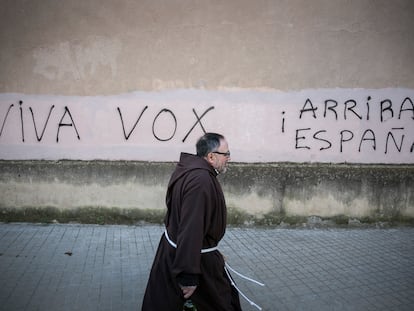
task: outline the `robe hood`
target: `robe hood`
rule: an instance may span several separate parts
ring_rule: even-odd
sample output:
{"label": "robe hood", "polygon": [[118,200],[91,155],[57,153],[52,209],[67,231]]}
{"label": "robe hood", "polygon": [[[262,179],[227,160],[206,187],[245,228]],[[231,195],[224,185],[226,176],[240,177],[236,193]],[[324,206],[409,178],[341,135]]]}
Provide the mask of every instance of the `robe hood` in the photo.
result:
{"label": "robe hood", "polygon": [[173,175],[171,177],[168,187],[169,188],[180,178],[191,170],[202,169],[209,171],[214,177],[218,175],[214,168],[203,158],[196,155],[191,154],[187,153],[181,153],[180,158]]}

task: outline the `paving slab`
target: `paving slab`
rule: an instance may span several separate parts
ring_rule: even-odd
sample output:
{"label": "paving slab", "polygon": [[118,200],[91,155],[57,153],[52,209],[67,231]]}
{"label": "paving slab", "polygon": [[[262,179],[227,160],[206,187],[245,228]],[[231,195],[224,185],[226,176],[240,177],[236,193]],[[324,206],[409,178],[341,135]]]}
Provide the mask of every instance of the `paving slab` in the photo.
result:
{"label": "paving slab", "polygon": [[[232,273],[239,289],[250,299],[267,311],[331,310],[414,310],[414,227],[404,227],[381,229],[341,229],[337,228],[307,229],[229,227],[220,247],[231,267],[245,275],[264,283],[263,287],[247,281]],[[126,226],[120,225],[104,225],[0,223],[0,310],[11,311],[30,310],[97,310],[139,310],[155,251],[164,228],[157,225]],[[258,310],[241,297],[243,310]]]}

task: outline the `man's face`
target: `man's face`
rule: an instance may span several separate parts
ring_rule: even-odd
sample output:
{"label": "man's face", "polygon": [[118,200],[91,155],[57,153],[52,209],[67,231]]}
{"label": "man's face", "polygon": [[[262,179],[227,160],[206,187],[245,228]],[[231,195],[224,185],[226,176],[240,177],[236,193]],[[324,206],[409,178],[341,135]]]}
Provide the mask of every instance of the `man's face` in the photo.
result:
{"label": "man's face", "polygon": [[225,173],[227,168],[227,162],[231,161],[230,154],[228,144],[226,140],[222,140],[221,139],[219,148],[215,151],[210,153],[209,156],[210,164],[220,173]]}

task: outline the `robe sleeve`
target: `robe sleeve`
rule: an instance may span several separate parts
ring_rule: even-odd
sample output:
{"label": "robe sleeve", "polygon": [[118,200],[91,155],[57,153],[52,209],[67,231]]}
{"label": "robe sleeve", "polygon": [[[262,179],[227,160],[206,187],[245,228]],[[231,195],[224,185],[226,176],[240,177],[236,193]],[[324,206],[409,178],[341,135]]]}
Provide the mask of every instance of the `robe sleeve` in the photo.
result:
{"label": "robe sleeve", "polygon": [[205,234],[206,222],[210,219],[209,215],[212,207],[211,198],[213,194],[211,184],[211,176],[206,172],[198,170],[189,174],[188,178],[182,190],[183,191],[182,200],[180,207],[180,214],[179,225],[177,233],[177,247],[176,254],[173,265],[173,273],[176,277],[180,285],[188,286],[193,285],[198,285],[198,276],[201,272],[200,264],[201,258],[201,251]]}

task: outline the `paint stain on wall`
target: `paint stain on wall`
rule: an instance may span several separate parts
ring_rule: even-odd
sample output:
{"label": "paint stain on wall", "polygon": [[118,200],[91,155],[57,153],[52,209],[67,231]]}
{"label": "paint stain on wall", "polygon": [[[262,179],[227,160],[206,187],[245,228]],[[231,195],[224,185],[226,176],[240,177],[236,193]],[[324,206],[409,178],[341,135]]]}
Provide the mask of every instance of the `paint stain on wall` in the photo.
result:
{"label": "paint stain on wall", "polygon": [[65,41],[58,44],[46,47],[40,47],[34,50],[33,55],[35,62],[33,72],[40,75],[49,80],[62,80],[68,75],[78,80],[82,80],[94,75],[96,75],[101,66],[108,67],[112,77],[116,76],[117,72],[117,59],[121,51],[121,41],[114,39],[110,39],[103,37],[94,37],[88,39],[87,43],[79,42],[73,42]]}

